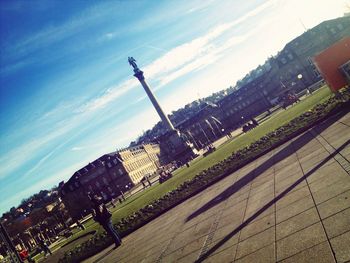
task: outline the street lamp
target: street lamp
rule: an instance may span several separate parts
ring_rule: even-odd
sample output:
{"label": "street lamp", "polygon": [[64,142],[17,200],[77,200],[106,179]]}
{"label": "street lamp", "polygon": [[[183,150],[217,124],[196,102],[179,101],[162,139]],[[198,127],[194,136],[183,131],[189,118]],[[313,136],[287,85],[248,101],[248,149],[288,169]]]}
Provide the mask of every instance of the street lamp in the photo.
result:
{"label": "street lamp", "polygon": [[[303,88],[303,86],[304,86],[302,81],[303,75],[302,74],[298,74],[297,77],[300,83],[301,83],[301,87]],[[306,88],[308,92],[310,91]]]}
{"label": "street lamp", "polygon": [[3,224],[0,221],[0,241],[2,241],[5,245],[6,248],[10,250],[10,253],[9,253],[12,260],[12,262],[23,262],[20,257],[14,245]]}
{"label": "street lamp", "polygon": [[[298,80],[302,83],[302,86],[304,86],[302,81],[303,75],[302,74],[298,74],[297,76]],[[308,87],[306,87],[307,93],[310,94],[312,93],[311,90],[308,89]]]}

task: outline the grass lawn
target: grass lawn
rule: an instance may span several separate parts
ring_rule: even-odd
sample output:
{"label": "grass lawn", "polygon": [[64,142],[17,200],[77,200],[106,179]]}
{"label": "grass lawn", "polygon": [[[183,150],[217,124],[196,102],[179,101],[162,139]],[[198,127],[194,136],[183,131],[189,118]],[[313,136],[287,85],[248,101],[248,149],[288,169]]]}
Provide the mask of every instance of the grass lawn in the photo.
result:
{"label": "grass lawn", "polygon": [[[331,96],[331,92],[327,87],[323,87],[297,104],[284,111],[277,112],[259,126],[249,132],[231,140],[221,145],[216,151],[205,157],[200,157],[191,162],[190,167],[184,167],[179,169],[174,173],[174,177],[162,184],[155,185],[129,198],[123,203],[112,209],[113,214],[112,217],[113,222],[115,223],[122,218],[127,216],[164,195],[168,192],[176,188],[185,181],[191,179],[200,172],[223,160],[232,154],[232,152],[236,151],[244,147],[257,140],[268,133],[285,124],[296,117],[309,110],[317,104],[326,100]],[[87,232],[93,230],[102,231],[101,227],[91,219],[84,223],[86,230],[76,233],[69,239],[66,242]]]}

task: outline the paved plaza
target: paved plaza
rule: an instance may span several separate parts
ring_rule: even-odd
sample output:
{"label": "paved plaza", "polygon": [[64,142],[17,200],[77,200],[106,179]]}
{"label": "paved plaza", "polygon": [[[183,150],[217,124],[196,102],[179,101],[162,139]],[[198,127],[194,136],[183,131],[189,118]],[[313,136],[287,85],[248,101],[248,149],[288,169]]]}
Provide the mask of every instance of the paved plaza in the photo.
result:
{"label": "paved plaza", "polygon": [[350,262],[350,144],[350,112],[344,116],[333,117],[247,165],[224,179],[154,220],[125,238],[122,246],[113,251],[113,245],[85,262],[166,262],[338,262]]}

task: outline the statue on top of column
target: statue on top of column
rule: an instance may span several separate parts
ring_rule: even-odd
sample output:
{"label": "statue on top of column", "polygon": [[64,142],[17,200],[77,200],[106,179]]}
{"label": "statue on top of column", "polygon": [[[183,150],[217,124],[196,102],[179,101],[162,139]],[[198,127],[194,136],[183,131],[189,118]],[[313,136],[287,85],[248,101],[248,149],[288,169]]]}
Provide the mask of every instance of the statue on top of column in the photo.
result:
{"label": "statue on top of column", "polygon": [[136,72],[140,71],[136,63],[136,60],[132,57],[128,57],[128,61],[131,66],[133,67],[135,72]]}

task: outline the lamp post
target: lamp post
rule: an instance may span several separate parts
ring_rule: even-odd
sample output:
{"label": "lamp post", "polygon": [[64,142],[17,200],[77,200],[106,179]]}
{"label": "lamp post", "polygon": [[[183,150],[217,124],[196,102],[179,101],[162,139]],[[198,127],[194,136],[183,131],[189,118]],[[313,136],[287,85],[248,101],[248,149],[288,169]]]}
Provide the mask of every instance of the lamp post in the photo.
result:
{"label": "lamp post", "polygon": [[[302,86],[304,86],[303,83],[302,78],[303,80],[303,75],[302,74],[298,74],[297,77],[299,81],[300,81]],[[309,94],[313,93],[307,88],[309,87],[306,87],[307,93],[311,93]]]}
{"label": "lamp post", "polygon": [[22,262],[22,261],[15,247],[12,242],[12,241],[5,228],[1,221],[0,224],[0,240],[2,240],[5,244],[5,245],[10,251],[10,256],[13,262]]}

